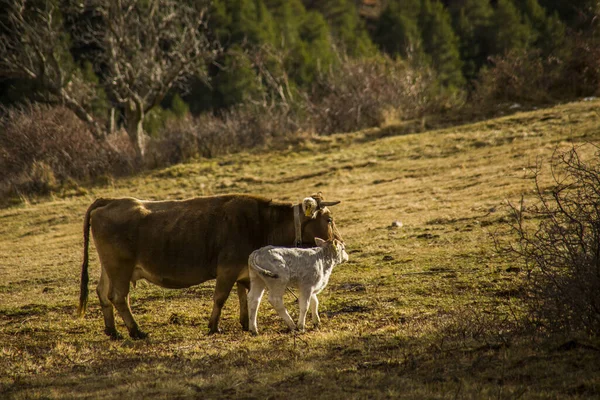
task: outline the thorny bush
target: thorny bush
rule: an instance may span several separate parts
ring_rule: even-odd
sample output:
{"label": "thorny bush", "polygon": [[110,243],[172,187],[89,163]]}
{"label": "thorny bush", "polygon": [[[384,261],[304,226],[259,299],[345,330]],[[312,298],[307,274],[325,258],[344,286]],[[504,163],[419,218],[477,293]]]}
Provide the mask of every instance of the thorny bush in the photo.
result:
{"label": "thorny bush", "polygon": [[594,157],[582,159],[583,147],[574,147],[565,152],[555,152],[550,162],[551,168],[552,186],[546,190],[541,183],[541,167],[539,163],[533,171],[536,204],[526,205],[522,197],[520,204],[511,204],[510,209],[514,217],[511,227],[518,239],[507,249],[525,264],[527,273],[526,296],[525,300],[530,320],[540,327],[549,331],[568,331],[582,330],[590,334],[598,334],[600,330],[600,164],[599,159],[600,149],[597,145],[585,144],[593,147]]}

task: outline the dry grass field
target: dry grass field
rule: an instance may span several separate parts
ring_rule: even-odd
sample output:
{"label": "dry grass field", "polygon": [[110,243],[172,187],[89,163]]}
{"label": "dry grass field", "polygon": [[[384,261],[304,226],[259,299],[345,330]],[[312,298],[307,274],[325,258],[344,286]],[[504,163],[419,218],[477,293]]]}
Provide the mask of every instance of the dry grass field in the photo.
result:
{"label": "dry grass field", "polygon": [[[600,398],[600,341],[578,335],[553,336],[528,331],[522,322],[521,287],[525,274],[521,266],[495,250],[492,234],[496,231],[501,240],[511,240],[502,232],[509,215],[505,203],[532,195],[533,186],[526,169],[549,159],[555,149],[600,140],[600,101],[568,104],[467,125],[415,134],[402,134],[402,125],[310,140],[297,146],[267,153],[250,152],[190,163],[57,196],[28,202],[0,210],[0,398],[221,398],[272,399],[305,398],[343,399],[354,398],[496,398]],[[99,263],[92,243],[90,250],[90,304],[85,319],[76,319],[82,251],[82,226],[85,210],[96,197],[131,196],[146,199],[177,199],[221,193],[255,193],[281,200],[297,201],[320,190],[327,200],[343,201],[332,209],[351,259],[334,270],[329,285],[320,296],[321,328],[301,334],[289,333],[266,299],[262,301],[258,322],[261,335],[254,337],[240,329],[235,290],[224,307],[219,335],[207,336],[214,281],[184,290],[168,290],[140,282],[132,292],[132,310],[149,339],[110,341],[104,334],[101,312],[94,289],[99,277]],[[293,318],[298,314],[295,299],[289,294],[285,302]],[[117,318],[119,331],[126,333],[122,321]],[[581,151],[591,157],[593,151],[584,146]]]}

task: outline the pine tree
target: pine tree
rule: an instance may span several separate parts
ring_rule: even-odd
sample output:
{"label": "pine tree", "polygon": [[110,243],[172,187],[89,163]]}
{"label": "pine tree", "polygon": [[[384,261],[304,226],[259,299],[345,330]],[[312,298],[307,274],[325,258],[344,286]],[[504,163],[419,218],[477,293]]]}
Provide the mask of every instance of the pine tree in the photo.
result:
{"label": "pine tree", "polygon": [[451,24],[450,15],[441,2],[437,0],[422,0],[422,9],[419,17],[419,21],[424,49],[430,58],[432,66],[437,72],[441,83],[447,87],[460,87],[464,84],[464,80],[461,69],[462,65],[458,47],[458,38],[454,32]]}
{"label": "pine tree", "polygon": [[214,0],[212,4],[210,26],[220,42],[225,48],[239,44],[244,43],[252,45],[257,45],[267,43],[274,43],[276,39],[276,30],[273,18],[262,0]]}
{"label": "pine tree", "polygon": [[566,29],[556,13],[550,16],[544,8],[539,4],[538,0],[518,0],[517,4],[520,8],[524,16],[524,20],[530,23],[535,32],[532,37],[533,46],[541,51],[543,55],[551,55],[558,56],[563,55],[566,50],[565,45],[565,33]]}
{"label": "pine tree", "polygon": [[299,40],[299,28],[306,14],[306,10],[300,0],[264,0],[267,7],[274,19],[277,27],[278,36],[276,40],[278,48],[292,47],[296,45]]}
{"label": "pine tree", "polygon": [[519,11],[510,0],[498,0],[497,6],[492,20],[493,42],[493,46],[492,53],[501,55],[513,50],[522,50],[527,48],[532,43],[536,36],[533,27],[523,19]]}
{"label": "pine tree", "polygon": [[594,13],[600,9],[600,3],[596,0],[540,0],[540,5],[546,9],[549,15],[553,15],[556,13],[559,19],[566,25],[576,29],[589,24],[590,19],[594,18]]}
{"label": "pine tree", "polygon": [[334,60],[330,39],[330,33],[328,25],[323,16],[319,13],[315,11],[307,12],[298,30],[299,40],[289,55],[288,61],[290,76],[295,82],[302,86],[307,86],[312,83],[321,71],[327,70]]}
{"label": "pine tree", "polygon": [[418,19],[421,9],[421,0],[391,0],[386,8],[381,15],[377,23],[374,35],[374,41],[382,50],[389,54],[420,59],[423,57],[421,46],[421,37],[418,23]]}
{"label": "pine tree", "polygon": [[456,33],[459,38],[459,47],[461,58],[463,65],[462,71],[465,78],[469,81],[475,79],[480,68],[485,64],[490,53],[490,45],[491,35],[490,28],[494,11],[489,0],[465,0],[462,4],[454,3],[454,5],[450,10],[453,17],[453,25]]}
{"label": "pine tree", "polygon": [[325,1],[312,2],[312,6],[324,16],[337,43],[341,45],[346,53],[352,56],[357,57],[375,54],[376,49],[370,38],[362,20],[360,19],[356,5],[352,0],[329,0]]}
{"label": "pine tree", "polygon": [[260,97],[262,93],[262,89],[259,80],[251,62],[247,57],[243,50],[238,44],[229,49],[226,55],[221,61],[223,65],[222,69],[214,79],[213,82],[217,96],[219,107],[228,107],[240,103],[246,102]]}

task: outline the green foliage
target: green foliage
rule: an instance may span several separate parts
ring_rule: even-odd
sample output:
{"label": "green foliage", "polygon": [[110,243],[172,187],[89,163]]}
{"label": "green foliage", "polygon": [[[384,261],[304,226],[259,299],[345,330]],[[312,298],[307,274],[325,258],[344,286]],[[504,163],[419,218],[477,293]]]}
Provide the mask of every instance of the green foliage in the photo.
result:
{"label": "green foliage", "polygon": [[588,24],[593,19],[595,14],[600,10],[600,3],[596,0],[571,0],[567,1],[563,0],[540,0],[540,4],[552,15],[556,13],[561,21],[573,28],[581,28]]}
{"label": "green foliage", "polygon": [[238,44],[228,50],[228,52],[221,61],[223,68],[214,79],[214,84],[215,90],[221,98],[220,105],[227,107],[254,99],[260,96],[262,92],[260,82],[251,62]]}
{"label": "green foliage", "polygon": [[367,31],[364,23],[360,18],[356,6],[352,0],[329,0],[325,1],[314,2],[313,7],[324,16],[330,28],[336,42],[341,46],[345,52],[354,57],[373,55],[376,51]]}
{"label": "green foliage", "polygon": [[485,64],[490,53],[491,39],[490,27],[494,11],[489,0],[466,0],[461,6],[455,6],[450,9],[453,16],[453,23],[454,29],[459,39],[459,47],[461,59],[463,62],[463,74],[467,80],[471,80],[475,78],[480,68]]}
{"label": "green foliage", "polygon": [[210,26],[223,46],[228,47],[243,43],[258,45],[268,43],[274,43],[276,40],[276,33],[274,21],[269,11],[262,0],[215,0],[212,4]]}
{"label": "green foliage", "polygon": [[461,72],[461,63],[458,45],[458,39],[452,28],[448,11],[444,8],[443,4],[437,0],[423,0],[420,21],[424,49],[431,59],[432,68],[437,71],[440,81],[444,86],[452,88],[460,88],[464,83],[464,79]]}
{"label": "green foliage", "polygon": [[426,60],[439,75],[440,83],[447,87],[460,87],[465,82],[461,72],[461,63],[457,37],[451,25],[450,15],[441,2],[428,0],[411,0],[407,1],[391,1],[379,20],[375,35],[376,41],[384,51],[417,61]]}
{"label": "green foliage", "polygon": [[333,63],[334,58],[329,37],[329,29],[327,23],[322,15],[314,11],[309,11],[305,16],[298,30],[299,39],[290,52],[286,63],[291,76],[297,84],[307,86],[314,81],[320,72],[327,69]]}
{"label": "green foliage", "polygon": [[176,118],[181,119],[188,115],[190,110],[188,105],[185,102],[180,96],[179,94],[175,94],[171,102],[171,109]]}
{"label": "green foliage", "polygon": [[160,106],[153,107],[150,111],[147,112],[143,122],[143,127],[145,132],[152,137],[156,137],[171,121],[183,119],[189,114],[189,107],[177,93],[171,98],[171,103],[169,108],[164,108]]}
{"label": "green foliage", "polygon": [[497,6],[492,20],[493,42],[493,46],[492,53],[501,55],[513,50],[522,50],[528,47],[536,38],[536,34],[532,26],[526,21],[524,21],[519,11],[510,0],[498,0]]}
{"label": "green foliage", "polygon": [[403,57],[413,57],[420,58],[421,54],[421,41],[420,32],[418,24],[418,17],[420,13],[420,0],[411,0],[405,1],[391,0],[378,21],[374,37],[375,41],[380,47],[385,52],[393,55],[397,54]]}
{"label": "green foliage", "polygon": [[94,70],[92,63],[89,61],[85,61],[81,69],[81,73],[83,80],[92,84],[95,89],[95,93],[92,97],[89,105],[88,106],[92,114],[103,119],[107,118],[110,107],[110,102],[103,87],[100,85],[100,81]]}
{"label": "green foliage", "polygon": [[294,48],[299,40],[299,28],[306,14],[306,10],[300,0],[265,0],[265,4],[270,11],[274,18],[278,34],[276,39],[277,41],[277,46],[281,48]]}

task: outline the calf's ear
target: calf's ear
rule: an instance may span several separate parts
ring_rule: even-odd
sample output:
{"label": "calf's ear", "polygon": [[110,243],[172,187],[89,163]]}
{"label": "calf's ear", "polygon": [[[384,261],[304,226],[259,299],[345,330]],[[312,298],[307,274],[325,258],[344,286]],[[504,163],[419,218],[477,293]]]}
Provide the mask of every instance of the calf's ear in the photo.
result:
{"label": "calf's ear", "polygon": [[314,239],[317,246],[322,247],[326,245],[324,244],[328,243],[324,240],[320,238],[316,237],[314,238],[316,239]]}

